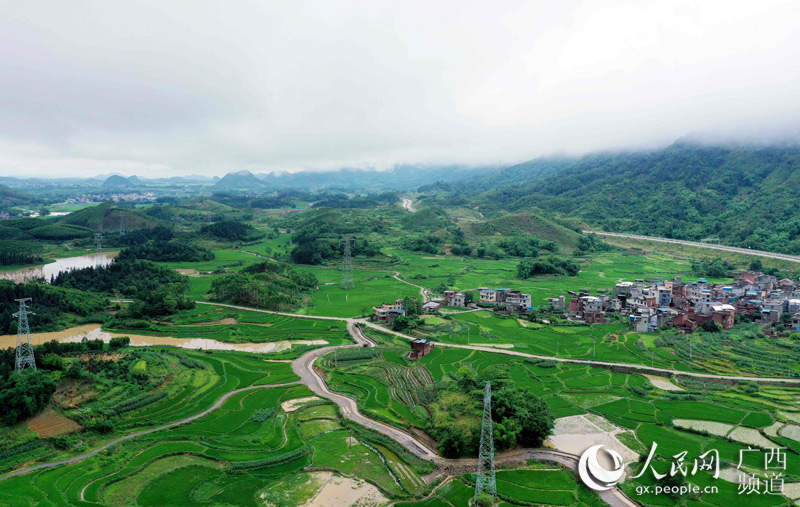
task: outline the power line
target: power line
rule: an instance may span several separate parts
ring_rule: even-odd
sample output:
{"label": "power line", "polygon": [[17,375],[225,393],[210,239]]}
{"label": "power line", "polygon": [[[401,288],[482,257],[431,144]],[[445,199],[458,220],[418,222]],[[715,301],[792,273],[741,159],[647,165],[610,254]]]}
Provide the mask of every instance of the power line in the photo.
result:
{"label": "power line", "polygon": [[12,315],[18,318],[18,335],[16,353],[16,370],[22,370],[26,367],[30,367],[36,369],[33,347],[31,342],[30,331],[27,316],[36,314],[27,310],[26,302],[32,300],[29,298],[15,299],[19,304],[19,311]]}
{"label": "power line", "polygon": [[497,493],[496,488],[494,453],[492,420],[491,411],[491,387],[488,380],[485,387],[483,417],[481,431],[480,447],[474,500],[477,505],[478,496],[482,493],[488,494],[492,499],[492,505],[496,500]]}
{"label": "power line", "polygon": [[352,272],[351,246],[355,239],[351,237],[345,237],[340,240],[340,245],[343,245],[342,281],[342,288],[346,289],[350,289],[354,288],[354,282]]}

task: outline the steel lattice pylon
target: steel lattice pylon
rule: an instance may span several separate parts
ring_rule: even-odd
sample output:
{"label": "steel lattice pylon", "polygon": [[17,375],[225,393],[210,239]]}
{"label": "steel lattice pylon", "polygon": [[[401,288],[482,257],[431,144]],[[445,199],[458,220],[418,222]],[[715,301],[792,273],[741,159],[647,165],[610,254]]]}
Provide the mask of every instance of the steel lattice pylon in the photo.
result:
{"label": "steel lattice pylon", "polygon": [[491,410],[491,389],[490,382],[487,381],[485,386],[484,405],[482,424],[475,493],[474,499],[477,500],[481,493],[486,493],[492,498],[493,502],[496,498],[496,487],[493,438],[493,432]]}
{"label": "steel lattice pylon", "polygon": [[31,298],[16,299],[20,306],[19,311],[12,315],[18,318],[18,337],[16,351],[16,370],[22,370],[27,366],[36,369],[33,347],[32,347],[29,327],[27,315],[36,315],[27,309],[26,302],[31,300]]}
{"label": "steel lattice pylon", "polygon": [[102,249],[102,234],[103,233],[100,232],[96,233],[95,238],[97,252],[100,252]]}
{"label": "steel lattice pylon", "polygon": [[340,244],[343,245],[342,283],[342,288],[347,289],[354,288],[354,284],[352,272],[351,245],[354,240],[352,237],[345,237],[340,240]]}

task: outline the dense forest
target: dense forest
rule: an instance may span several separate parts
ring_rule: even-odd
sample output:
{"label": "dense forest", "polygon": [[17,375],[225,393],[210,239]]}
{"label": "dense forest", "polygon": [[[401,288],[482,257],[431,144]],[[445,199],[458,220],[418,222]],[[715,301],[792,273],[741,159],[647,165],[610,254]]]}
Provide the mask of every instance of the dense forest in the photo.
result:
{"label": "dense forest", "polygon": [[43,248],[38,243],[27,241],[19,241],[4,239],[0,241],[0,265],[4,266],[42,263],[44,260],[41,254]]}
{"label": "dense forest", "polygon": [[194,303],[185,296],[189,286],[186,278],[172,269],[146,260],[125,258],[116,260],[106,267],[91,267],[64,272],[53,278],[51,283],[56,286],[72,288],[92,292],[109,294],[116,291],[125,296],[137,298],[137,302],[128,306],[128,311],[132,317],[167,315],[181,309],[191,308]]}
{"label": "dense forest", "polygon": [[[492,391],[492,418],[494,422],[495,445],[499,451],[516,447],[540,447],[553,428],[554,420],[547,404],[529,392],[516,386],[503,366],[495,365],[487,368],[479,374],[468,366],[461,366],[453,375],[455,382],[449,383],[445,391],[438,393],[433,409],[436,416],[429,419],[428,432],[434,437],[443,456],[453,458],[463,455],[472,455],[478,447],[480,436],[480,419],[475,420],[475,425],[469,425],[465,416],[480,414],[485,384],[490,380]],[[551,363],[541,362],[547,367]]]}
{"label": "dense forest", "polygon": [[252,265],[245,268],[239,273],[228,275],[214,279],[211,290],[216,301],[262,308],[273,310],[286,310],[298,304],[300,295],[305,292],[315,290],[318,284],[318,280],[313,274],[296,270],[291,265],[269,261]]}
{"label": "dense forest", "polygon": [[22,298],[31,298],[29,305],[31,310],[37,315],[28,321],[32,332],[43,332],[59,330],[69,325],[78,324],[93,321],[102,322],[102,314],[108,304],[108,298],[102,295],[69,288],[60,287],[41,283],[34,283],[16,284],[9,280],[0,280],[0,334],[15,334],[17,330],[17,322],[13,315],[19,305],[14,300]]}
{"label": "dense forest", "polygon": [[176,240],[168,241],[159,241],[148,241],[125,249],[121,251],[118,257],[119,260],[136,259],[142,259],[161,262],[193,262],[213,260],[214,256],[213,252],[205,248],[189,242]]}
{"label": "dense forest", "polygon": [[427,187],[425,199],[430,204],[457,202],[478,206],[483,212],[496,214],[540,208],[557,216],[576,219],[592,227],[604,230],[694,240],[717,238],[724,244],[796,254],[800,254],[800,219],[795,211],[800,205],[800,147],[725,147],[678,143],[658,151],[595,154],[576,159],[539,159],[514,168],[518,181],[507,184],[503,170],[496,174],[496,182],[484,181],[482,190],[475,181],[466,181],[443,188]]}

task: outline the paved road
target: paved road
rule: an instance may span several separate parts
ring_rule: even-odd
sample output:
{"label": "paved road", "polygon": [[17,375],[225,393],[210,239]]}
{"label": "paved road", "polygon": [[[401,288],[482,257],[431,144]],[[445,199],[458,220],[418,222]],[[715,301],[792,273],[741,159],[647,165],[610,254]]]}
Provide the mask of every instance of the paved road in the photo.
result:
{"label": "paved road", "polygon": [[[311,351],[300,357],[292,366],[295,373],[301,377],[301,382],[310,388],[316,395],[331,400],[339,406],[343,416],[361,425],[376,431],[396,441],[418,457],[436,463],[437,467],[451,473],[473,472],[477,464],[477,459],[447,459],[442,457],[420,440],[404,430],[370,419],[359,412],[357,402],[349,397],[329,390],[324,380],[314,368],[314,362],[323,355],[338,347],[326,347]],[[544,449],[518,449],[496,455],[496,464],[534,459],[555,462],[573,470],[577,469],[578,457],[557,451]],[[632,507],[638,505],[617,488],[600,493],[601,498],[612,507]],[[342,348],[375,346],[374,342],[363,334],[360,328],[356,325],[360,321],[350,320],[348,324],[348,330],[357,343]]]}
{"label": "paved road", "polygon": [[590,230],[584,230],[583,232],[588,234],[593,233],[599,236],[605,236],[626,238],[668,243],[678,244],[695,247],[725,251],[744,254],[764,257],[787,261],[791,262],[800,263],[800,256],[796,256],[778,253],[735,247],[682,240],[620,233],[614,233]]}
{"label": "paved road", "polygon": [[[481,346],[461,345],[437,342],[436,346],[466,349],[521,357],[551,360],[566,363],[605,367],[610,367],[614,366],[628,368],[634,371],[647,374],[656,374],[679,375],[707,379],[736,380],[769,383],[800,384],[800,378],[733,376],[735,375],[722,375],[707,373],[687,372],[678,370],[654,367],[638,364],[567,358],[532,354],[506,349]],[[366,319],[345,318],[307,315],[300,315],[211,302],[198,302],[198,304],[227,307],[244,311],[249,311],[313,319],[341,321],[349,324],[357,322],[381,331],[410,341],[415,339],[408,335],[391,330],[373,323]]]}
{"label": "paved road", "polygon": [[[348,330],[357,344],[342,346],[333,346],[316,349],[305,354],[293,362],[292,369],[302,379],[296,382],[274,385],[251,386],[234,390],[225,394],[210,407],[197,414],[172,423],[134,433],[114,439],[91,451],[69,459],[41,464],[18,470],[1,477],[0,481],[39,470],[78,462],[96,455],[111,446],[126,440],[185,424],[201,418],[220,407],[232,396],[240,392],[256,389],[280,387],[301,384],[305,385],[318,396],[331,400],[339,406],[343,416],[357,423],[381,433],[398,442],[418,457],[435,462],[440,469],[462,473],[473,470],[477,463],[476,459],[447,459],[440,456],[422,441],[405,431],[368,418],[360,413],[355,400],[347,396],[331,392],[322,378],[314,368],[315,361],[323,355],[335,349],[367,346],[374,347],[376,343],[366,336],[357,325],[364,322],[357,319],[334,319],[346,321]],[[577,457],[557,451],[542,449],[519,449],[496,455],[497,464],[534,459],[555,462],[574,470],[577,465]],[[601,498],[612,507],[634,507],[638,505],[617,488],[600,493]],[[227,307],[252,311],[252,309],[230,305],[220,305]],[[268,313],[281,313],[262,310],[256,310]],[[327,318],[314,316],[306,316],[310,318]]]}
{"label": "paved road", "polygon": [[[620,367],[629,368],[637,372],[648,374],[663,374],[687,376],[697,378],[751,381],[755,382],[770,383],[800,384],[800,378],[785,378],[755,377],[709,374],[653,367],[637,364],[566,358],[532,354],[512,350],[482,346],[462,345],[436,342],[435,346],[439,347],[458,348],[529,358],[550,360],[560,362],[605,367]],[[368,326],[389,334],[411,341],[413,337],[383,327],[366,320],[356,320]]]}
{"label": "paved road", "polygon": [[152,433],[182,425],[193,421],[203,417],[222,406],[230,397],[241,392],[257,389],[281,387],[300,384],[300,381],[290,382],[290,383],[267,385],[259,385],[240,388],[226,393],[210,407],[199,413],[175,422],[169,423],[158,427],[140,431],[123,436],[110,441],[97,448],[84,454],[60,461],[44,463],[15,471],[0,477],[1,481],[17,476],[29,473],[37,470],[75,463],[96,455],[106,449],[118,443]]}

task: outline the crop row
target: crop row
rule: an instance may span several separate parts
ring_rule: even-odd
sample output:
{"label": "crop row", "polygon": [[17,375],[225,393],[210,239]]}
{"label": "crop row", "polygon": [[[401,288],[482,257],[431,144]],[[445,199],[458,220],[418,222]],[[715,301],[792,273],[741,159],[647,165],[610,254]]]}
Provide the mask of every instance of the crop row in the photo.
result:
{"label": "crop row", "polygon": [[157,392],[145,394],[122,402],[111,408],[118,415],[135,410],[156,402],[164,398],[168,395],[166,391],[157,391]]}
{"label": "crop row", "polygon": [[234,462],[229,465],[229,471],[237,471],[264,468],[296,460],[304,456],[309,452],[307,447],[303,446],[294,450],[275,456],[255,460]]}

